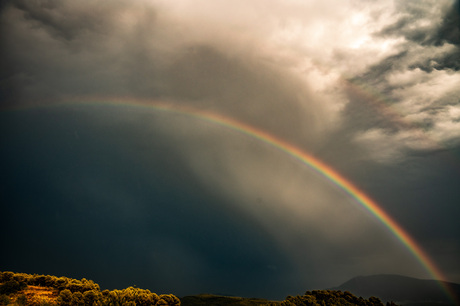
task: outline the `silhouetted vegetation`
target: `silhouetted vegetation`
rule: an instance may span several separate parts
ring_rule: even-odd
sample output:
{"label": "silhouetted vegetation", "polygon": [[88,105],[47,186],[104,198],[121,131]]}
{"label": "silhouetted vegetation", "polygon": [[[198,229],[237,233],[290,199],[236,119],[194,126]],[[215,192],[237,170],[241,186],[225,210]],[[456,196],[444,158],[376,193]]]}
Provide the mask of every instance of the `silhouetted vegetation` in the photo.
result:
{"label": "silhouetted vegetation", "polygon": [[231,296],[224,296],[209,294],[199,294],[201,295],[186,296],[181,298],[181,302],[183,306],[204,306],[208,305],[219,306],[275,306],[280,305],[281,302],[275,301],[270,301],[265,299],[255,298],[247,298]]}
{"label": "silhouetted vegetation", "polygon": [[[220,306],[279,306],[345,306],[357,305],[374,306],[384,306],[380,299],[373,297],[366,299],[361,297],[357,297],[349,292],[336,291],[330,290],[315,290],[313,291],[307,291],[303,296],[289,296],[283,301],[271,301],[263,299],[248,298],[236,297],[220,296],[208,294],[204,294],[192,296],[188,296],[181,298],[182,304],[184,306],[203,306],[207,305]],[[386,306],[395,306],[397,305],[391,302],[386,304]]]}
{"label": "silhouetted vegetation", "polygon": [[[365,299],[361,297],[357,297],[349,292],[347,291],[344,292],[336,290],[314,290],[312,291],[307,291],[304,295],[300,296],[288,296],[285,301],[280,304],[283,306],[300,306],[298,305],[307,306],[350,306],[354,305],[365,306],[385,306],[380,299],[376,297],[370,297],[369,299]],[[387,303],[386,306],[391,306],[396,305],[393,303]]]}
{"label": "silhouetted vegetation", "polygon": [[3,294],[1,294],[0,297],[0,305],[8,305],[10,303],[10,299],[7,295]]}
{"label": "silhouetted vegetation", "polygon": [[[0,272],[0,305],[32,305],[40,306],[53,305],[74,306],[78,305],[107,306],[148,306],[152,305],[157,306],[169,305],[174,306],[180,306],[182,301],[172,294],[157,294],[145,289],[130,287],[120,290],[100,290],[100,286],[91,280],[83,279],[79,280],[65,277],[7,272]],[[182,298],[184,306],[203,305],[230,305],[253,306],[258,305],[307,306],[347,306],[352,305],[375,306],[385,306],[379,298],[373,297],[366,299],[354,295],[347,291],[331,290],[308,291],[302,296],[289,296],[283,301],[271,301],[262,299],[205,295],[190,296]],[[385,304],[389,306],[395,306],[393,302]]]}
{"label": "silhouetted vegetation", "polygon": [[392,275],[384,274],[382,275],[359,276],[351,279],[339,286],[334,288],[329,288],[332,290],[337,290],[353,292],[356,295],[367,297],[374,295],[385,301],[395,301],[407,304],[411,303],[423,305],[428,303],[442,305],[454,305],[455,303],[446,293],[445,288],[449,288],[451,294],[460,300],[460,285],[453,283],[435,280],[424,279],[420,279],[399,275]]}
{"label": "silhouetted vegetation", "polygon": [[15,293],[22,290],[23,289],[27,286],[24,282],[18,282],[18,281],[14,279],[10,279],[10,280],[4,282],[0,284],[0,294],[4,294],[6,295],[10,294]]}
{"label": "silhouetted vegetation", "polygon": [[0,305],[7,305],[11,304],[18,305],[66,305],[70,306],[79,305],[108,306],[118,306],[125,305],[132,306],[167,305],[180,306],[180,300],[175,296],[171,294],[164,294],[158,295],[145,289],[129,287],[121,290],[100,290],[100,286],[92,281],[84,278],[80,280],[64,277],[59,277],[47,275],[43,275],[7,272],[0,272]]}

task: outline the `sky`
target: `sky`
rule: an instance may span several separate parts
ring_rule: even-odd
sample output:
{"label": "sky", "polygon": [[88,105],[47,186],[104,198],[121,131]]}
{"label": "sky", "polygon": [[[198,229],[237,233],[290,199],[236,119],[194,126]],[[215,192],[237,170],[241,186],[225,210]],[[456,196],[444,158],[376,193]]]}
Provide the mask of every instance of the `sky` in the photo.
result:
{"label": "sky", "polygon": [[309,290],[335,287],[358,275],[397,274],[420,278],[434,278],[407,246],[377,217],[335,183],[279,148],[251,135],[209,119],[209,114],[244,124],[291,145],[323,162],[368,196],[414,239],[447,281],[460,283],[460,96],[460,30],[459,3],[451,0],[385,1],[352,0],[338,1],[263,0],[203,1],[124,0],[106,1],[11,0],[0,3],[0,163],[1,241],[0,270],[92,279],[108,290],[135,285],[159,293],[183,295],[208,293],[280,299]]}

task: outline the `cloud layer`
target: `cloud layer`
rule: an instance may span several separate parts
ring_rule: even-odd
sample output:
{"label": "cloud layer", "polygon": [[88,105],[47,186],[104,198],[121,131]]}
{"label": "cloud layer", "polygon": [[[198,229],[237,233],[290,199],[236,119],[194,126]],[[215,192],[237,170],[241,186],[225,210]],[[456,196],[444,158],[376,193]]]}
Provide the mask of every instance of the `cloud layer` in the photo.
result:
{"label": "cloud layer", "polygon": [[[209,291],[232,294],[266,295],[268,289],[277,299],[315,287],[332,287],[358,274],[393,273],[429,277],[412,255],[372,216],[330,182],[278,150],[255,139],[182,114],[166,114],[135,107],[77,105],[68,101],[126,100],[165,101],[231,117],[278,136],[329,163],[374,198],[426,248],[450,280],[460,282],[458,225],[455,219],[458,204],[459,160],[460,119],[459,26],[458,1],[389,1],[378,3],[363,0],[335,1],[173,1],[81,1],[75,3],[52,0],[35,2],[12,0],[1,5],[1,65],[0,102],[3,109],[25,108],[29,111],[3,111],[2,166],[13,179],[4,179],[4,203],[22,203],[8,210],[11,227],[26,210],[44,209],[42,217],[51,232],[73,221],[69,235],[84,249],[92,248],[105,236],[107,248],[115,253],[117,243],[130,252],[121,250],[103,269],[94,263],[94,279],[105,286],[118,286],[117,279],[137,280],[146,286],[188,294]],[[76,229],[86,221],[97,239],[85,241]],[[21,266],[9,256],[10,267],[35,272],[36,266],[30,262]],[[48,262],[48,268],[61,273],[79,273]],[[104,230],[98,226],[105,214],[110,216]],[[73,245],[63,242],[69,254],[76,251]],[[127,258],[126,268],[112,268]],[[99,247],[95,259],[107,256]],[[50,102],[59,102],[62,107],[49,107]],[[37,227],[40,222],[25,218]]]}

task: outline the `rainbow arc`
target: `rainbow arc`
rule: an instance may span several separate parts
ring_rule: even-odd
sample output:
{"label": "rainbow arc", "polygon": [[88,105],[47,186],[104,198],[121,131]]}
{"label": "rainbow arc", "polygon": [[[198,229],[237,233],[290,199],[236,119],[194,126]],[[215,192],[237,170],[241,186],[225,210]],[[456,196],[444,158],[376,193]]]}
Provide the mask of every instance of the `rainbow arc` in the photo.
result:
{"label": "rainbow arc", "polygon": [[[278,137],[255,127],[232,118],[215,113],[191,108],[180,104],[134,99],[106,98],[87,98],[82,102],[74,102],[73,105],[99,105],[122,106],[144,108],[162,112],[181,114],[224,127],[260,141],[269,145],[283,152],[299,161],[337,186],[350,196],[385,226],[413,255],[433,278],[436,279],[447,295],[456,303],[456,297],[447,284],[444,282],[445,278],[440,270],[433,261],[422,248],[401,225],[400,225],[379,205],[369,196],[349,180],[324,162],[294,145],[289,143]],[[67,105],[70,103],[60,103],[53,106]],[[26,109],[35,108],[29,106],[19,109]]]}

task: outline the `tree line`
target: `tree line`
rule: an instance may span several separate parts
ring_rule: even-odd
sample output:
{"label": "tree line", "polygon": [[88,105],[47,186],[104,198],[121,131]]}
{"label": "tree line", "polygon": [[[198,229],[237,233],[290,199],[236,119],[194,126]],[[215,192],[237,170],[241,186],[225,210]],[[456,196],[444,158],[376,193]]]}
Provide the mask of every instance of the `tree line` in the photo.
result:
{"label": "tree line", "polygon": [[[370,297],[369,299],[365,299],[361,297],[358,297],[347,291],[343,292],[338,290],[315,290],[311,291],[307,291],[304,295],[294,296],[289,296],[280,304],[283,306],[352,306],[356,305],[363,306],[384,306],[384,305],[380,299],[376,297]],[[396,304],[392,302],[387,302],[386,306],[396,306]]]}
{"label": "tree line", "polygon": [[57,298],[53,301],[40,304],[57,305],[74,306],[78,305],[107,306],[119,306],[123,305],[134,306],[148,306],[152,305],[156,306],[165,305],[180,306],[180,300],[175,296],[171,294],[164,294],[158,295],[146,289],[130,287],[120,290],[105,290],[101,291],[99,285],[91,280],[83,279],[79,280],[66,277],[59,277],[48,275],[43,275],[7,272],[0,272],[0,305],[7,305],[11,304],[22,305],[41,305],[36,301],[28,300],[26,296],[20,293],[29,286],[37,286],[51,288],[57,290]]}
{"label": "tree line", "polygon": [[[91,280],[83,279],[79,280],[66,277],[59,277],[48,275],[43,275],[7,272],[0,272],[0,305],[30,305],[43,306],[52,305],[75,306],[119,306],[123,305],[132,306],[160,306],[165,305],[180,306],[181,302],[179,298],[171,294],[163,294],[159,295],[148,290],[132,287],[120,290],[100,290],[100,286]],[[358,297],[347,291],[344,292],[336,290],[315,290],[307,291],[304,295],[292,296],[288,296],[284,301],[278,302],[270,302],[266,305],[297,306],[385,306],[380,299],[376,297],[371,297],[368,299]],[[55,296],[52,300],[44,301],[38,301],[26,296],[23,291],[30,286],[35,286],[49,288],[55,290]],[[392,302],[387,302],[386,306],[397,306]]]}

